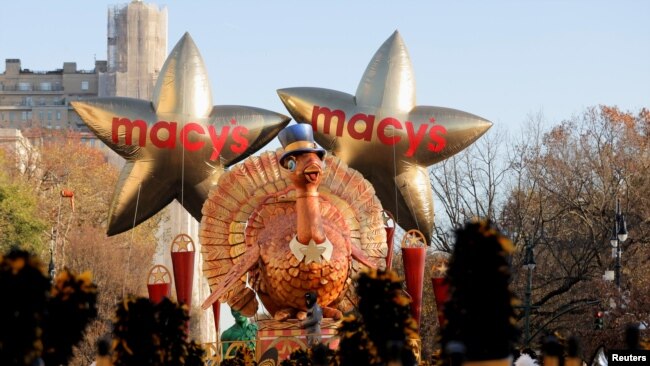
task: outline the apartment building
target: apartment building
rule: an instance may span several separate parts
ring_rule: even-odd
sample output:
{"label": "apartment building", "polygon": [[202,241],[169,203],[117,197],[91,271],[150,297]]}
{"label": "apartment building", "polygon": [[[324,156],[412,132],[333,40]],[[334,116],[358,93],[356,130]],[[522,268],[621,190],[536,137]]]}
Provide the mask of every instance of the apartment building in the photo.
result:
{"label": "apartment building", "polygon": [[107,61],[96,61],[94,70],[78,70],[75,62],[65,62],[62,68],[49,71],[35,71],[22,67],[20,59],[5,59],[5,70],[0,76],[0,128],[13,128],[21,130],[39,127],[45,129],[64,129],[80,131],[88,131],[78,115],[72,109],[69,102],[77,99],[97,96],[99,87],[107,68]]}

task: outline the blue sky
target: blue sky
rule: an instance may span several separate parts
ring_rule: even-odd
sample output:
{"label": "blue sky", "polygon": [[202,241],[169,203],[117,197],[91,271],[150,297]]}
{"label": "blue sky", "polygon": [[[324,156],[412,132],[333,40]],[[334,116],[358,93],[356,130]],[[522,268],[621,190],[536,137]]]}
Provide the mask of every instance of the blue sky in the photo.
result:
{"label": "blue sky", "polygon": [[[399,30],[409,50],[416,78],[418,104],[457,108],[486,118],[511,131],[522,125],[528,115],[542,111],[549,122],[559,121],[592,105],[607,104],[633,110],[650,104],[650,1],[477,1],[449,2],[427,1],[207,1],[168,0],[157,4],[167,6],[169,14],[169,51],[185,31],[191,34],[202,53],[210,75],[215,104],[243,104],[287,113],[274,91],[280,87],[311,86],[335,89],[353,94],[362,74],[375,51],[394,30]],[[76,61],[80,69],[93,69],[94,58],[106,60],[106,23],[108,7],[122,2],[107,0],[22,0],[4,2],[0,18],[0,70],[4,71],[4,58],[21,58],[23,69],[48,70],[62,67],[63,61]]]}

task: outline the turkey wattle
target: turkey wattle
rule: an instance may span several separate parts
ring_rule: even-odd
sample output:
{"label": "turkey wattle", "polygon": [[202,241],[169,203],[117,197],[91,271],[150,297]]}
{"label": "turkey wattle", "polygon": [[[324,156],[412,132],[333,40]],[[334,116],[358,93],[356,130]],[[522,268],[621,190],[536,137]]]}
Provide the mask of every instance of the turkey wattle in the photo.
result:
{"label": "turkey wattle", "polygon": [[210,283],[212,293],[202,306],[207,308],[218,299],[247,316],[252,316],[259,308],[255,293],[277,321],[293,317],[303,318],[305,309],[305,293],[315,290],[326,317],[338,318],[342,311],[349,311],[355,302],[350,279],[363,266],[384,267],[387,248],[381,206],[370,183],[335,157],[327,157],[323,163],[320,155],[311,151],[299,151],[283,159],[285,168],[280,167],[279,151],[263,153],[260,157],[251,157],[224,174],[204,205],[200,237],[204,262],[204,272]]}

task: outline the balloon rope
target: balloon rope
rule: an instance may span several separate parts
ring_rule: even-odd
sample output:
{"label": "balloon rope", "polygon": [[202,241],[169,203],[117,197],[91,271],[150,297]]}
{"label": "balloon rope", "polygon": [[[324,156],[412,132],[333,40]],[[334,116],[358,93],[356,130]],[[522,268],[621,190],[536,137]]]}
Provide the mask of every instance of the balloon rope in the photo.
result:
{"label": "balloon rope", "polygon": [[184,205],[184,176],[185,172],[184,170],[185,166],[184,162],[185,154],[185,149],[181,149],[182,151],[182,155],[181,174],[181,205]]}
{"label": "balloon rope", "polygon": [[136,225],[137,215],[141,190],[141,182],[138,186],[138,192],[136,200],[136,204],[135,209],[133,223],[131,231],[131,236],[129,244],[126,270],[123,277],[122,295],[123,299],[125,295],[126,275],[130,272],[130,264],[131,254],[133,243],[134,233],[134,229]]}
{"label": "balloon rope", "polygon": [[[184,195],[185,157],[185,150],[183,147],[181,150],[181,189],[180,202],[182,207],[178,214],[178,224],[177,229],[179,233],[183,233],[184,215],[183,211],[184,207]],[[189,90],[188,82],[187,78],[183,78],[183,86],[184,90]],[[185,108],[185,104],[184,102],[182,107],[183,113],[183,118],[187,117],[187,112]],[[187,72],[187,65],[183,63],[182,68],[182,73],[185,75]],[[173,242],[172,245],[173,248]]]}
{"label": "balloon rope", "polygon": [[[398,181],[394,181],[395,199],[395,203],[394,214],[395,218],[394,223],[397,227],[399,221],[399,217],[398,198],[398,193],[397,182]],[[393,166],[394,170],[393,179],[396,180],[397,176],[396,161],[396,151],[395,144],[392,145],[393,151]]]}
{"label": "balloon rope", "polygon": [[[415,215],[411,210],[411,213],[414,217],[415,218],[416,226],[419,232],[420,230],[419,223],[417,215]],[[409,196],[409,201],[411,204],[412,206],[413,200],[411,194],[411,190],[409,189],[407,189]]]}

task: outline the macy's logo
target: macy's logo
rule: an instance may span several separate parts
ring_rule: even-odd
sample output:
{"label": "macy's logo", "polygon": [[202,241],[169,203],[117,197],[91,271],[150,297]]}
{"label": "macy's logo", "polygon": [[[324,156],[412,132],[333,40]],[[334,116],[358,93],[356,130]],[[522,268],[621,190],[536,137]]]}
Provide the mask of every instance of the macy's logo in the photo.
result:
{"label": "macy's logo", "polygon": [[[390,127],[393,130],[406,130],[408,144],[408,148],[403,155],[409,157],[413,156],[427,135],[429,139],[426,146],[429,151],[436,152],[442,151],[446,144],[446,139],[442,136],[446,135],[447,131],[445,127],[441,125],[435,125],[435,118],[430,118],[431,125],[425,124],[420,125],[416,131],[411,121],[402,122],[395,118],[391,117],[384,118],[379,121],[376,129],[374,128],[376,116],[372,114],[367,114],[359,113],[355,114],[345,123],[346,116],[344,111],[338,109],[332,110],[326,107],[314,106],[312,111],[311,124],[314,131],[320,131],[326,134],[330,134],[333,120],[336,120],[336,131],[333,133],[340,138],[343,134],[345,127],[349,136],[357,140],[371,141],[374,134],[381,143],[385,145],[394,145],[400,142],[403,137],[395,134],[388,135],[386,130]],[[322,130],[318,129],[319,117],[322,117]]]}
{"label": "macy's logo", "polygon": [[119,143],[120,129],[124,134],[124,144],[133,146],[133,136],[138,137],[137,146],[146,146],[148,132],[149,140],[155,147],[172,149],[176,147],[177,139],[187,151],[197,151],[203,149],[206,143],[205,139],[199,137],[208,134],[212,147],[212,153],[209,159],[213,161],[218,158],[226,142],[228,135],[231,134],[233,142],[228,147],[233,153],[243,153],[249,145],[247,137],[248,130],[245,126],[237,125],[235,118],[231,119],[232,131],[230,125],[222,126],[218,134],[213,125],[207,126],[207,132],[203,125],[193,122],[185,123],[179,132],[177,122],[159,121],[153,124],[149,130],[146,122],[142,120],[136,120],[132,121],[127,118],[113,117],[112,122],[112,139],[113,143]]}

